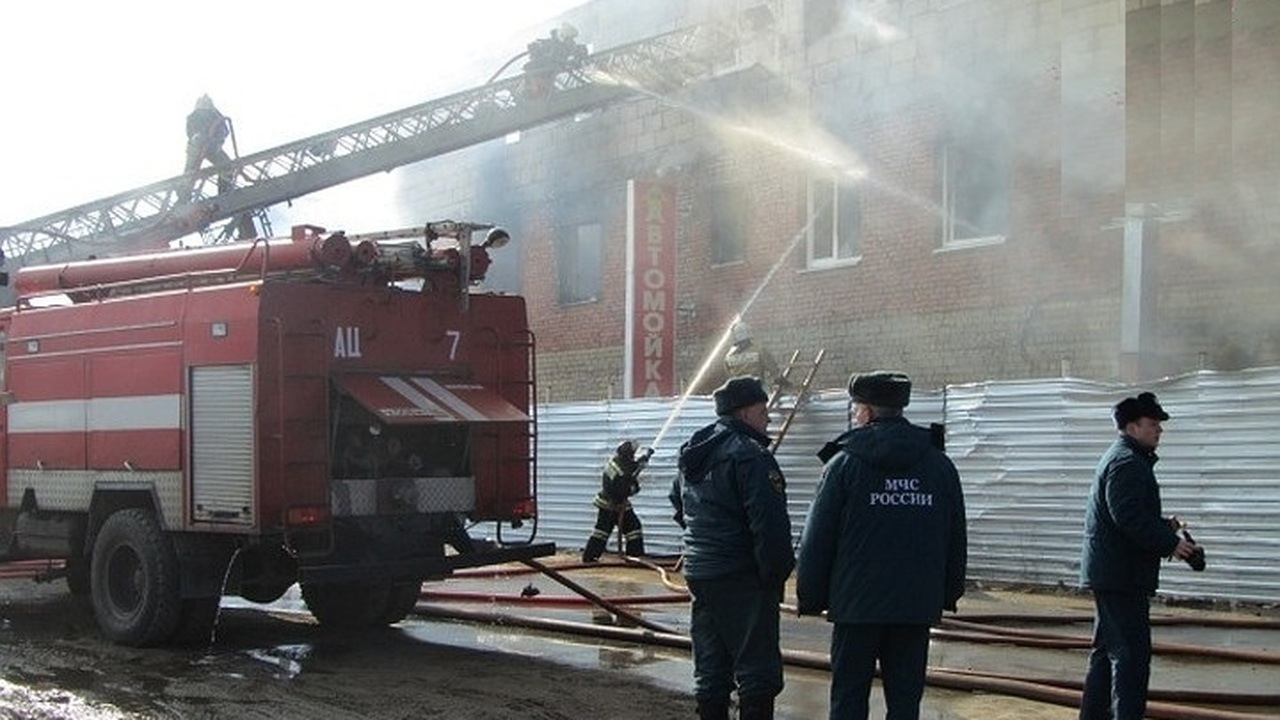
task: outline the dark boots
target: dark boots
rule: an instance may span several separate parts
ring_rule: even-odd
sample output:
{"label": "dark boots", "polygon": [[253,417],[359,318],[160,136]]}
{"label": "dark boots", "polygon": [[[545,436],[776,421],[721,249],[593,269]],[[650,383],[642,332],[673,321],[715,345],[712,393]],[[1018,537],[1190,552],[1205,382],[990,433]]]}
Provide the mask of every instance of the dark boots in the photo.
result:
{"label": "dark boots", "polygon": [[775,701],[774,697],[756,697],[754,698],[740,698],[739,705],[739,720],[774,720],[774,707]]}
{"label": "dark boots", "polygon": [[600,538],[594,535],[588,539],[584,549],[582,558],[584,562],[591,563],[598,561],[606,548],[607,538]]}
{"label": "dark boots", "polygon": [[[738,720],[773,720],[775,700],[772,696],[752,698],[739,699]],[[697,707],[698,716],[699,720],[730,720],[729,704],[724,702],[715,702],[699,701]]]}
{"label": "dark boots", "polygon": [[642,537],[635,538],[627,537],[625,544],[625,554],[632,557],[643,557],[645,554],[644,541]]}
{"label": "dark boots", "polygon": [[699,720],[729,720],[729,707],[727,702],[710,702],[698,701],[697,708],[698,716]]}

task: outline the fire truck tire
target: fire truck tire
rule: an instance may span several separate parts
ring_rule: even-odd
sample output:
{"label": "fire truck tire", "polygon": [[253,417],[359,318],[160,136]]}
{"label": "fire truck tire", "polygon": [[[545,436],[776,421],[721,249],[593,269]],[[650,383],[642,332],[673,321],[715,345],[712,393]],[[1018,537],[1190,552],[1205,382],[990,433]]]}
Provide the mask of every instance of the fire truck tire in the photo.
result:
{"label": "fire truck tire", "polygon": [[390,591],[385,611],[381,619],[382,623],[388,625],[396,623],[402,620],[413,610],[420,598],[422,590],[422,582],[402,583],[393,585]]}
{"label": "fire truck tire", "polygon": [[353,629],[368,628],[387,624],[384,619],[392,586],[386,583],[347,582],[343,583],[302,583],[302,596],[311,614],[324,626],[335,628]]}
{"label": "fire truck tire", "polygon": [[91,594],[95,615],[104,634],[115,643],[139,647],[161,644],[170,640],[179,623],[182,607],[179,591],[179,571],[177,554],[152,513],[139,508],[127,508],[111,514],[104,523],[94,544],[91,569]]}

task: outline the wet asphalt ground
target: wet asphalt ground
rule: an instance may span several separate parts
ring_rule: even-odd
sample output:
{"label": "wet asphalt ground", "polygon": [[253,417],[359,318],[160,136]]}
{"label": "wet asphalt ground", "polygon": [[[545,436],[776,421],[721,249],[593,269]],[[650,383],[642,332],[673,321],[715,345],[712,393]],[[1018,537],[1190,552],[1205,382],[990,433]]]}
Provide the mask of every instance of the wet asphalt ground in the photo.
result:
{"label": "wet asphalt ground", "polygon": [[[431,621],[421,615],[405,621],[405,630],[432,642],[491,647],[546,658],[574,666],[616,670],[642,676],[659,685],[682,691],[691,691],[692,666],[686,649],[507,627],[497,622],[503,617],[532,617],[612,628],[618,619],[548,575],[486,573],[482,571],[425,586],[423,610],[437,608],[487,616],[485,621],[469,623]],[[1152,615],[1189,624],[1157,625],[1152,631],[1156,645],[1171,652],[1158,652],[1152,668],[1153,699],[1158,691],[1221,693],[1270,697],[1270,704],[1199,705],[1185,703],[1166,709],[1153,704],[1153,716],[1180,717],[1178,707],[1205,708],[1219,713],[1280,719],[1280,623],[1280,612],[1275,608],[1222,609],[1166,605],[1156,601]],[[1070,684],[1082,680],[1088,648],[1040,646],[1045,640],[994,642],[957,638],[969,629],[944,627],[930,647],[930,669],[947,678],[927,687],[920,717],[942,720],[1016,718],[1024,720],[1063,720],[1076,717],[1075,691],[1059,688],[1059,702],[1045,702],[986,690],[943,687],[956,679],[951,672],[1004,675]],[[1023,617],[1026,621],[1000,620],[997,625],[1024,633],[1073,638],[1078,646],[1088,642],[1093,601],[1086,595],[1068,592],[970,588],[953,617],[989,621],[987,615]],[[607,601],[655,600],[620,606],[653,625],[688,636],[688,605],[673,591],[681,585],[678,575],[669,577],[667,587],[658,571],[607,562],[597,567],[580,567],[562,556],[563,577]],[[826,670],[788,666],[786,688],[778,700],[779,719],[810,720],[827,717],[830,676]],[[831,626],[820,618],[784,616],[782,630],[784,652],[826,660]],[[1201,657],[1195,648],[1253,653],[1245,658]],[[883,703],[877,683],[872,692],[872,717],[884,717]],[[1246,624],[1261,623],[1264,627],[1222,627],[1238,620]]]}
{"label": "wet asphalt ground", "polygon": [[[679,575],[613,561],[582,567],[569,555],[547,560],[560,579],[517,566],[468,571],[446,581],[427,583],[417,611],[386,635],[344,640],[377,648],[391,636],[398,645],[496,651],[541,661],[537,667],[613,672],[665,692],[691,694],[692,668],[687,647],[688,607]],[[953,615],[936,632],[930,655],[931,680],[922,703],[922,719],[1065,720],[1073,718],[1086,658],[1092,603],[1089,596],[1063,591],[971,587]],[[1183,696],[1151,703],[1150,718],[1280,718],[1280,607],[1171,606],[1157,601],[1152,616],[1181,624],[1157,625],[1152,633],[1158,650],[1152,669],[1152,693],[1233,694],[1237,702],[1213,705]],[[300,680],[332,672],[332,653],[316,644],[315,634],[303,630],[312,624],[295,586],[278,602],[264,606],[224,597],[223,610],[230,618],[217,645],[230,673],[237,657],[247,657],[271,678]],[[778,719],[817,720],[827,717],[830,676],[824,668],[831,627],[821,619],[783,614],[783,653],[800,661],[787,667],[786,688],[777,701]],[[275,641],[259,637],[245,615],[295,617],[299,622],[272,626]],[[1007,683],[994,687],[972,673],[1026,678],[1040,684]],[[885,716],[878,685],[871,693],[872,717]],[[26,701],[19,707],[69,709],[60,702]],[[77,713],[39,717],[114,719],[117,715]],[[157,651],[128,651],[140,660],[165,655]],[[0,718],[6,718],[4,696],[11,688],[0,687]],[[130,683],[104,676],[97,682],[119,687]],[[64,594],[66,588],[41,586],[43,593]],[[591,603],[583,595],[590,595],[609,607]],[[133,690],[147,697],[145,682]],[[92,623],[92,618],[79,617],[74,624]],[[8,664],[5,676],[20,666]],[[63,636],[57,644],[75,643]]]}

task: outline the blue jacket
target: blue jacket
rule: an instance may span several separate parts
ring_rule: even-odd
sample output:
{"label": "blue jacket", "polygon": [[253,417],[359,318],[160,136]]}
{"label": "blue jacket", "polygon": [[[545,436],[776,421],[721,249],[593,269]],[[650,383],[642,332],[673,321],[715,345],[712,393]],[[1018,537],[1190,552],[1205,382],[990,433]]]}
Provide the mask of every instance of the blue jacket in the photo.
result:
{"label": "blue jacket", "polygon": [[964,591],[967,556],[967,537],[964,501],[958,473],[951,460],[931,443],[929,431],[911,424],[901,417],[883,417],[849,431],[834,441],[839,450],[827,463],[803,529],[797,571],[797,594],[800,614],[817,614],[826,609],[828,620],[835,623],[930,624],[938,621],[944,608],[953,610]]}
{"label": "blue jacket", "polygon": [[747,575],[758,577],[763,586],[781,588],[795,564],[784,477],[768,447],[770,439],[737,419],[721,415],[717,422],[702,428],[680,447],[679,472],[669,496],[684,527],[684,576],[693,579],[713,579]]}
{"label": "blue jacket", "polygon": [[1157,588],[1160,560],[1172,554],[1178,543],[1178,536],[1162,515],[1159,487],[1152,469],[1159,458],[1154,451],[1145,448],[1126,435],[1121,435],[1110,447],[1099,461],[1086,507],[1081,567],[1081,586],[1096,590],[1153,594]]}

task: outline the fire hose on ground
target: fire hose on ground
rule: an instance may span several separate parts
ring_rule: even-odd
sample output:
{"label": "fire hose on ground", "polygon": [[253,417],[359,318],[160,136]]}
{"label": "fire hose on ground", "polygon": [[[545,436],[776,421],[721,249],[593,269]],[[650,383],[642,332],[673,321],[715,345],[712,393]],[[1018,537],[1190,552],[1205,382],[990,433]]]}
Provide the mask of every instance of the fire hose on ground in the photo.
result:
{"label": "fire hose on ground", "polygon": [[[534,560],[524,561],[528,568],[466,573],[473,578],[540,572],[584,598],[503,596],[490,593],[458,593],[424,591],[424,600],[467,602],[509,602],[513,604],[593,604],[639,628],[611,626],[489,612],[469,611],[419,603],[414,614],[428,618],[517,627],[618,641],[688,650],[692,643],[686,635],[643,618],[626,609],[625,605],[688,602],[687,590],[670,580],[666,568],[654,563],[626,556],[623,562],[552,567]],[[997,622],[1071,624],[1093,621],[1088,615],[965,614],[946,618],[931,634],[937,639],[981,643],[1011,644],[1049,648],[1076,649],[1089,647],[1088,638],[999,626]],[[998,694],[1074,708],[1080,704],[1081,682],[948,668],[928,668],[925,682],[937,688]],[[1261,716],[1188,704],[1273,707],[1280,704],[1280,694],[1256,694],[1154,689],[1149,692],[1148,717],[1160,720],[1260,720]],[[658,572],[671,594],[612,598],[602,597],[563,575],[564,568],[601,567],[644,567]],[[1191,655],[1259,664],[1280,664],[1280,656],[1263,651],[1238,650],[1173,643],[1155,643],[1152,651],[1157,654]],[[1273,630],[1280,629],[1280,621],[1263,618],[1190,618],[1154,617],[1152,625],[1182,625]],[[791,666],[830,672],[830,659],[822,653],[783,649],[783,661]],[[0,565],[0,578],[36,577],[50,571],[54,565],[46,561],[22,561]]]}
{"label": "fire hose on ground", "polygon": [[[563,566],[557,570],[532,560],[526,564],[583,596],[580,604],[590,603],[645,629],[638,629],[496,613],[474,612],[420,604],[416,611],[420,616],[518,627],[688,650],[692,641],[685,635],[638,617],[622,606],[687,601],[687,591],[671,581],[662,565],[624,556],[623,566],[641,566],[660,572],[664,586],[677,592],[667,595],[645,595],[607,599],[566,578],[559,570],[580,566]],[[934,687],[1001,694],[1074,708],[1078,707],[1083,683],[950,668],[929,668],[925,681]],[[1089,638],[1003,627],[991,621],[1026,622],[1042,618],[1061,623],[1061,616],[975,615],[950,617],[931,633],[936,639],[981,643],[1012,644],[1049,648],[1076,649],[1090,647]],[[1148,717],[1164,719],[1209,720],[1257,720],[1258,715],[1201,707],[1187,703],[1244,706],[1280,706],[1279,694],[1226,693],[1207,691],[1172,691],[1155,689],[1149,693]],[[1172,643],[1156,643],[1152,650],[1157,654],[1193,655],[1251,663],[1280,664],[1280,655],[1259,651],[1237,650]],[[568,603],[564,597],[505,597],[493,594],[426,591],[423,596],[425,600],[505,602],[536,605]],[[830,659],[824,654],[783,649],[783,660],[789,665],[830,672]],[[1280,622],[1243,618],[1243,627],[1280,630]],[[1188,618],[1184,624],[1228,625],[1229,620],[1209,617],[1210,623],[1196,623]],[[1182,624],[1180,618],[1153,618],[1153,624]],[[1089,622],[1092,616],[1072,617],[1069,622]]]}
{"label": "fire hose on ground", "polygon": [[[513,615],[505,613],[473,611],[422,604],[415,609],[415,615],[426,618],[514,627],[685,650],[691,647],[691,640],[683,634],[643,629],[596,625],[571,621]],[[1079,707],[1080,691],[1009,675],[931,668],[926,671],[926,684],[941,688],[1006,695],[1068,707]],[[1280,703],[1280,696],[1270,695],[1185,692],[1178,693],[1180,702],[1163,701],[1162,690],[1151,691],[1152,701],[1148,703],[1148,717],[1160,720],[1261,720],[1262,715],[1204,708],[1183,703],[1196,701],[1217,704],[1271,706]],[[830,660],[825,654],[783,649],[783,661],[791,666],[830,672]]]}

